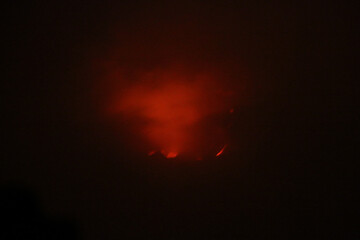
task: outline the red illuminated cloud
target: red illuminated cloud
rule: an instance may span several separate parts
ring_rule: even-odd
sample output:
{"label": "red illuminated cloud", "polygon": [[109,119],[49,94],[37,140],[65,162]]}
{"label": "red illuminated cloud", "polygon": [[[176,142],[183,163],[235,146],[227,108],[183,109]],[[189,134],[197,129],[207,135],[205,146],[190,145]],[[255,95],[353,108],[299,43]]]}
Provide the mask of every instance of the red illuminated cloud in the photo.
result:
{"label": "red illuminated cloud", "polygon": [[214,75],[206,74],[189,73],[178,69],[170,70],[158,70],[138,76],[135,83],[120,86],[118,90],[114,89],[114,96],[111,104],[114,113],[119,114],[130,122],[132,134],[146,144],[146,148],[151,155],[158,151],[168,158],[174,158],[180,155],[186,155],[199,158],[205,155],[219,156],[224,150],[224,146],[227,142],[227,138],[226,134],[227,130],[227,116],[232,108],[231,101],[232,91],[227,90],[223,81]]}

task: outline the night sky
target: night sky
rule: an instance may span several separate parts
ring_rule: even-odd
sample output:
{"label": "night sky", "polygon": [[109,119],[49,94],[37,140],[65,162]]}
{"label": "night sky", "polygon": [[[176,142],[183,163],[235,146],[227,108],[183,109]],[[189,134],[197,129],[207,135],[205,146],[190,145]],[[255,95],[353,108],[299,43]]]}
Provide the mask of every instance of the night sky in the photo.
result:
{"label": "night sky", "polygon": [[[352,2],[307,0],[295,3],[278,1],[91,1],[29,1],[23,4],[13,2],[4,8],[3,34],[5,59],[2,86],[4,130],[3,135],[5,149],[0,160],[1,206],[1,239],[285,239],[360,239],[358,186],[356,182],[358,155],[354,141],[357,134],[353,125],[357,121],[354,84],[358,77],[358,28],[356,24],[359,9]],[[229,134],[229,146],[221,157],[206,156],[202,161],[167,159],[159,154],[148,156],[129,143],[134,141],[129,130],[130,121],[104,116],[107,96],[112,86],[107,77],[121,68],[124,72],[136,73],[165,68],[172,64],[179,64],[203,71],[216,69],[222,72],[228,82],[240,86]],[[138,80],[128,77],[126,85]]]}

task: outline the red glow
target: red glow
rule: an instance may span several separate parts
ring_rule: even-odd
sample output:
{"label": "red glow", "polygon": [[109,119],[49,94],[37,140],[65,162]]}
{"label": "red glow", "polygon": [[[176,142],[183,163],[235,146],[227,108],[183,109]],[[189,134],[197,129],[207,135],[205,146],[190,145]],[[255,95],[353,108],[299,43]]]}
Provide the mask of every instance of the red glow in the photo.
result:
{"label": "red glow", "polygon": [[148,154],[148,156],[151,156],[155,154],[157,152],[155,151],[150,151]]}
{"label": "red glow", "polygon": [[160,152],[167,158],[174,158],[178,156],[178,153],[176,152],[167,152],[163,150]]}
{"label": "red glow", "polygon": [[[133,84],[126,86],[121,86],[118,91],[114,90],[114,95],[112,109],[112,113],[120,113],[127,122],[133,133],[135,138],[139,138],[143,141],[137,141],[137,144],[147,145],[138,147],[142,148],[153,149],[148,152],[149,157],[158,151],[167,158],[175,158],[180,154],[184,154],[198,159],[205,155],[216,155],[215,149],[227,142],[226,135],[225,113],[229,114],[229,110],[232,104],[229,100],[231,95],[219,78],[214,76],[216,75],[192,73],[176,70],[154,71],[138,76],[138,80]],[[223,150],[215,156],[222,154]]]}

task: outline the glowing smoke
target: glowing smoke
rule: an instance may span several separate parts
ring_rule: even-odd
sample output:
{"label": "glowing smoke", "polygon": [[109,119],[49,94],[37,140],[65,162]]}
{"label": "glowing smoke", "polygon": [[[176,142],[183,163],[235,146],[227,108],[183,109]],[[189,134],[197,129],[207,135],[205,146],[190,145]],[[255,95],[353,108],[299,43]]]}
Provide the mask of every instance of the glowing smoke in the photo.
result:
{"label": "glowing smoke", "polygon": [[187,73],[184,71],[171,69],[173,70],[159,70],[144,74],[138,77],[136,82],[127,86],[122,86],[118,91],[114,91],[113,112],[120,114],[131,122],[131,127],[133,134],[147,144],[148,155],[152,155],[156,152],[161,152],[166,158],[175,158],[180,154],[192,156],[199,158],[205,155],[219,156],[224,150],[223,148],[220,154],[216,154],[222,146],[226,144],[227,138],[226,134],[227,130],[226,120],[231,108],[231,92],[225,89],[224,83],[212,75],[206,74]]}

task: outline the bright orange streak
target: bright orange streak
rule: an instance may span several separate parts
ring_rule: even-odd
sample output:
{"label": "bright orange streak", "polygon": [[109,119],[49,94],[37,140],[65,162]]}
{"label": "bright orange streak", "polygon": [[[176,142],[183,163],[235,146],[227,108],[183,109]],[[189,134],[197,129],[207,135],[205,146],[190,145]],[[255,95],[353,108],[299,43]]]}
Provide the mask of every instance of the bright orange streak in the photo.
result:
{"label": "bright orange streak", "polygon": [[228,145],[225,145],[216,155],[217,157],[221,155],[226,147]]}

